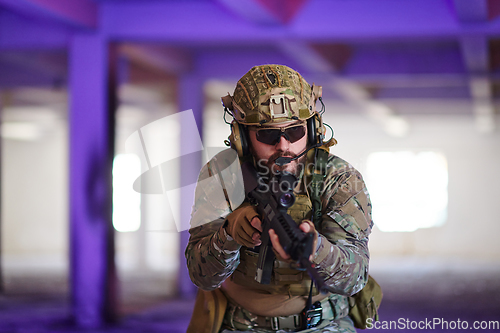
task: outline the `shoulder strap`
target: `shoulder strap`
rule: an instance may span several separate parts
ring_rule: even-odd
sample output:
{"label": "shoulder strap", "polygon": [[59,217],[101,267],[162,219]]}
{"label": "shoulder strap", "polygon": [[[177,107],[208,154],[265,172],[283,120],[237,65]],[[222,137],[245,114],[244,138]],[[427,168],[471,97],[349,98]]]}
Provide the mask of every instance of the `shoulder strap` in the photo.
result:
{"label": "shoulder strap", "polygon": [[322,219],[322,201],[320,196],[324,189],[324,180],[326,176],[326,168],[327,166],[329,153],[327,149],[315,148],[314,150],[310,150],[307,155],[307,164],[305,170],[305,174],[306,188],[311,200],[312,206],[312,221],[317,229]]}

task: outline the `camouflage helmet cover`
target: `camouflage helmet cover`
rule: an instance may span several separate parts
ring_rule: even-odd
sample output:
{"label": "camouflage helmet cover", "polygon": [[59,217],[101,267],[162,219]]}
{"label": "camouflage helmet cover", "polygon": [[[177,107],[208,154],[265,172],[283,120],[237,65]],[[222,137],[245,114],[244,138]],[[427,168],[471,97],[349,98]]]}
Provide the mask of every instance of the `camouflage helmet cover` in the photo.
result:
{"label": "camouflage helmet cover", "polygon": [[298,72],[284,65],[261,65],[254,67],[239,80],[235,89],[233,96],[228,95],[222,98],[224,106],[231,110],[234,118],[238,123],[249,125],[260,125],[270,123],[279,123],[300,120],[305,120],[313,116],[316,112],[315,103],[317,98],[321,96],[321,86],[310,86]]}

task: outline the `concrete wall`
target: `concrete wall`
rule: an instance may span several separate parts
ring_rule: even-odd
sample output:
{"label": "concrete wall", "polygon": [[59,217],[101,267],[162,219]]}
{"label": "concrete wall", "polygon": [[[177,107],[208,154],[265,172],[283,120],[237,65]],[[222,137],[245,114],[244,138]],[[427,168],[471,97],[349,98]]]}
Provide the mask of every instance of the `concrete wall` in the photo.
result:
{"label": "concrete wall", "polygon": [[[5,108],[4,113],[4,122],[9,123],[30,122],[38,125],[42,130],[39,137],[28,140],[15,139],[8,137],[3,138],[2,193],[2,254],[2,262],[6,274],[22,272],[58,271],[65,273],[68,268],[68,143],[67,125],[64,119],[55,119],[50,112],[43,113],[38,107],[29,107],[22,115],[17,108]],[[142,195],[142,224],[139,230],[132,232],[115,232],[116,260],[119,269],[125,271],[167,271],[175,274],[178,267],[179,237],[173,218],[173,212],[165,195]],[[120,109],[118,113],[116,140],[116,154],[127,153],[124,144],[129,135],[146,124],[172,113],[175,108],[155,105],[155,107]],[[172,174],[178,174],[180,170],[172,170]],[[172,181],[179,179],[173,175]]]}
{"label": "concrete wall", "polygon": [[[448,165],[448,218],[443,226],[419,230],[409,233],[386,233],[375,229],[371,238],[370,248],[373,256],[384,255],[406,255],[456,257],[479,260],[484,259],[500,260],[500,244],[497,240],[500,230],[500,219],[495,209],[499,196],[496,192],[500,185],[500,178],[497,173],[500,168],[500,136],[498,132],[487,134],[478,132],[475,128],[472,116],[418,116],[406,117],[411,127],[407,136],[402,138],[393,138],[384,133],[377,123],[358,116],[332,115],[330,123],[335,126],[339,145],[331,151],[350,161],[362,171],[365,171],[366,158],[369,153],[377,151],[396,151],[400,150],[421,151],[437,151],[445,155]],[[408,212],[408,214],[425,214],[425,212]],[[428,189],[432,192],[432,183]]]}
{"label": "concrete wall", "polygon": [[[166,194],[142,194],[141,199],[142,221],[139,230],[132,232],[115,232],[117,260],[118,268],[127,271],[167,271],[174,274],[178,268],[179,242],[179,235],[175,226],[174,217],[176,207],[171,206]],[[174,113],[176,109],[174,105],[167,105],[155,104],[148,107],[120,107],[117,114],[116,154],[130,153],[125,146],[126,140],[136,131],[143,126]],[[174,145],[178,142],[172,142],[168,136],[173,133],[164,133],[167,137],[158,139],[155,143],[159,145],[160,149],[166,145]],[[179,169],[171,170],[172,174],[171,179],[164,179],[165,182],[178,182]]]}
{"label": "concrete wall", "polygon": [[[54,118],[52,114],[34,108],[30,111],[35,115],[30,123],[38,129],[36,138],[32,140],[15,139],[5,136],[2,143],[3,162],[2,167],[2,260],[7,272],[11,269],[34,270],[66,270],[68,263],[68,229],[67,216],[68,212],[67,163],[67,128],[63,120]],[[17,123],[21,121],[17,116],[19,110],[5,108],[4,113],[4,122]]]}

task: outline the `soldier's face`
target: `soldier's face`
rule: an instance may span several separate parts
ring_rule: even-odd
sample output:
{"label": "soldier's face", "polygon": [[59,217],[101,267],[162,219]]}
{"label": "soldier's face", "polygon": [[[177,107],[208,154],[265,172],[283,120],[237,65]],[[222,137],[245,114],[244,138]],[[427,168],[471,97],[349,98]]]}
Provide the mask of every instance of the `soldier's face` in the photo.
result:
{"label": "soldier's face", "polygon": [[[249,128],[250,149],[254,156],[261,173],[268,174],[271,172],[275,174],[279,171],[286,171],[298,175],[300,171],[300,165],[303,165],[306,157],[304,154],[300,158],[282,166],[275,165],[275,160],[279,157],[284,156],[294,158],[305,150],[307,146],[307,130],[304,122],[297,122],[295,127],[289,124],[279,124],[273,125],[270,129],[274,128],[273,132],[263,132],[258,131],[254,128]],[[281,131],[277,129],[289,128],[275,140],[271,139],[278,136],[276,134]]]}

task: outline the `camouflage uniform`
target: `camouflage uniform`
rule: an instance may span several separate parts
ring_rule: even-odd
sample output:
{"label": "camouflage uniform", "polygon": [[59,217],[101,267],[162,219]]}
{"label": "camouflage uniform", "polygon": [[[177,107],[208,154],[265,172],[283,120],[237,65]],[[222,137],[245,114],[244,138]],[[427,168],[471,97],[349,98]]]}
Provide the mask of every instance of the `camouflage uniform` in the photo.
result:
{"label": "camouflage uniform", "polygon": [[[316,228],[319,233],[319,245],[312,259],[319,272],[325,279],[327,285],[334,289],[337,293],[329,295],[328,299],[335,315],[331,321],[324,321],[319,327],[302,332],[355,332],[352,322],[348,316],[349,309],[348,296],[353,295],[364,287],[368,278],[368,265],[369,261],[368,238],[373,225],[371,217],[371,205],[367,189],[359,172],[345,161],[334,155],[329,155],[324,186],[321,195],[323,206],[322,222]],[[247,249],[238,244],[228,235],[223,227],[224,219],[232,210],[226,202],[213,202],[210,188],[198,186],[196,190],[195,203],[193,208],[189,242],[185,252],[190,276],[195,285],[204,290],[212,290],[221,286],[226,279],[233,279],[238,267],[245,257]],[[257,328],[251,313],[244,313],[245,309],[240,309],[239,322],[248,325],[248,329],[242,329],[241,332],[271,332],[268,330]],[[206,164],[200,174],[200,179],[208,178],[211,170]],[[214,216],[214,212],[220,218],[207,222],[207,216]],[[282,292],[286,295],[288,290],[284,288]],[[307,295],[308,289],[302,294]],[[265,286],[261,285],[264,291]]]}

